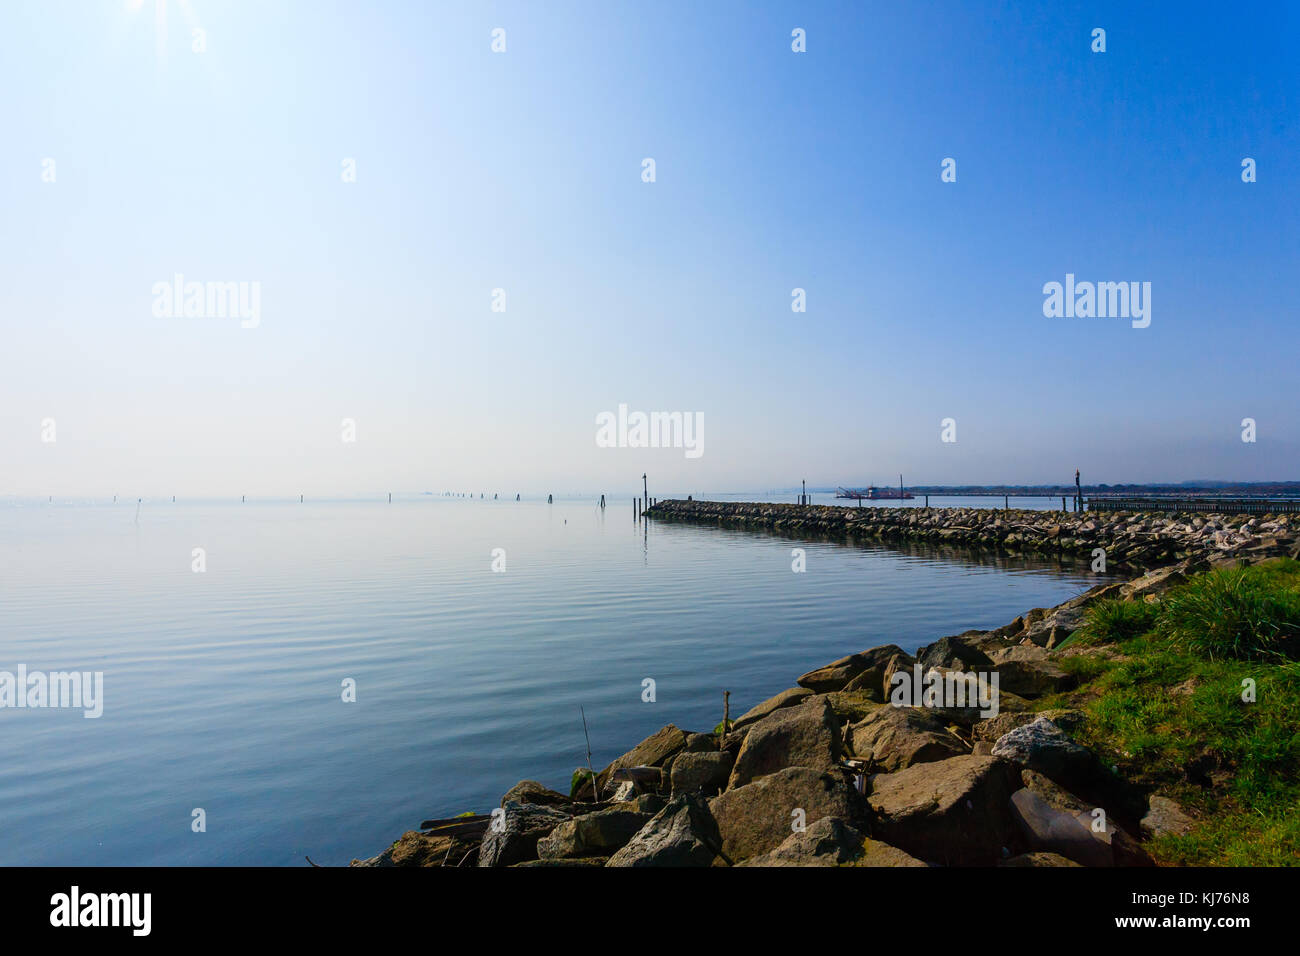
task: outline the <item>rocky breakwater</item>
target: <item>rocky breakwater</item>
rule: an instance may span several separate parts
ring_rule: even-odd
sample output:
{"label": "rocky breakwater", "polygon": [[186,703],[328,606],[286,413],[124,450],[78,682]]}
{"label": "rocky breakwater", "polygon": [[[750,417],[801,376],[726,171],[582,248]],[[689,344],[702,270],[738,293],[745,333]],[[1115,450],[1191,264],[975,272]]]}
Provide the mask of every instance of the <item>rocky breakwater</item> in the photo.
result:
{"label": "rocky breakwater", "polygon": [[1024,511],[985,508],[855,507],[670,500],[656,503],[645,512],[655,519],[767,530],[790,536],[836,537],[887,542],[919,542],[956,545],[978,551],[1094,560],[1096,548],[1104,550],[1108,567],[1143,571],[1195,557],[1216,561],[1300,555],[1300,515],[1228,515],[1193,513]]}
{"label": "rocky breakwater", "polygon": [[[577,769],[567,794],[526,779],[509,790],[493,812],[425,822],[378,856],[352,865],[515,866],[934,866],[939,865],[1098,866],[1151,865],[1142,840],[1188,820],[1168,799],[1125,782],[1069,735],[1083,716],[1076,710],[1038,708],[1036,700],[1072,689],[1075,677],[1059,665],[1061,642],[1081,624],[1086,607],[1101,598],[1151,599],[1209,564],[1201,557],[1132,580],[1101,585],[1054,608],[1033,610],[1000,628],[941,638],[911,654],[894,645],[879,645],[826,664],[714,732],[693,733],[668,725],[594,774]],[[917,680],[939,692],[899,702],[898,687]]]}

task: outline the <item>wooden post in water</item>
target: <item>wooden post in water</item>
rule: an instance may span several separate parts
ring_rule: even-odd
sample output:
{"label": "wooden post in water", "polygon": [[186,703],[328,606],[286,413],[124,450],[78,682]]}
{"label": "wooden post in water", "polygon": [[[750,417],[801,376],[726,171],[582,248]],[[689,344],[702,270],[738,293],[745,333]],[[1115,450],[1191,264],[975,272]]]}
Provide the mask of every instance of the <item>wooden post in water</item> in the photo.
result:
{"label": "wooden post in water", "polygon": [[926,494],[925,497],[925,508],[928,509],[929,507],[928,498],[928,494]]}
{"label": "wooden post in water", "polygon": [[603,510],[606,506],[605,496],[606,495],[602,494],[600,500],[600,508]]}
{"label": "wooden post in water", "polygon": [[1004,495],[1004,511],[1009,510],[1009,496]]}
{"label": "wooden post in water", "polygon": [[1082,512],[1082,499],[1080,479],[1080,473],[1078,469],[1076,469],[1076,512]]}
{"label": "wooden post in water", "polygon": [[722,730],[719,736],[719,751],[723,750],[726,736],[728,731],[729,717],[729,691],[724,691],[724,717],[721,726]]}
{"label": "wooden post in water", "polygon": [[548,494],[548,504],[552,504],[553,502],[553,496],[552,494]]}
{"label": "wooden post in water", "polygon": [[645,473],[643,473],[643,501],[648,501],[648,488],[647,477]]}

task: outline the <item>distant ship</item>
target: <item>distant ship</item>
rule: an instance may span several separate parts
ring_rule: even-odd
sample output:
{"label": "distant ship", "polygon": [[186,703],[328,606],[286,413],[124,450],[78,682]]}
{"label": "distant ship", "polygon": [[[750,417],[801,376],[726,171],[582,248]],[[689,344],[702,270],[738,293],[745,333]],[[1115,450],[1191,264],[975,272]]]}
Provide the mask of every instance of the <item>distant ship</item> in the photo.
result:
{"label": "distant ship", "polygon": [[864,490],[859,490],[839,488],[836,494],[836,498],[859,500],[900,500],[913,499],[914,495],[903,490],[890,488],[878,489],[873,485]]}

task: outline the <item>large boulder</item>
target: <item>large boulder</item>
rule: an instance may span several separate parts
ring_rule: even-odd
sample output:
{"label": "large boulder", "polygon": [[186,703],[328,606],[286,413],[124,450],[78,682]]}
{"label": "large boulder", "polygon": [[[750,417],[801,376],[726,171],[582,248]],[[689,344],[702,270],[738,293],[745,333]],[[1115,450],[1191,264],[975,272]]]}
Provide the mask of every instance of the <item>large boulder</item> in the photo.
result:
{"label": "large boulder", "polygon": [[855,689],[865,690],[873,687],[878,691],[882,687],[884,670],[892,656],[904,653],[895,645],[882,645],[860,653],[847,656],[803,675],[796,682],[801,686],[820,694],[843,690],[855,679],[867,672],[873,671],[879,676],[864,678]]}
{"label": "large boulder", "polygon": [[803,832],[794,832],[772,851],[747,859],[740,866],[834,866],[861,857],[866,839],[863,834],[841,819],[830,817],[822,817],[807,826]]}
{"label": "large boulder", "polygon": [[809,689],[815,693],[826,693],[843,689],[849,682],[866,668],[866,662],[861,654],[853,654],[811,671],[798,678],[797,683],[802,687]]}
{"label": "large boulder", "polygon": [[855,756],[870,759],[876,769],[892,772],[914,764],[940,760],[969,753],[969,749],[961,739],[947,729],[943,722],[931,714],[912,708],[897,708],[887,705],[879,708],[863,720],[850,726],[847,737],[847,749]]}
{"label": "large boulder", "polygon": [[993,755],[1007,759],[1021,766],[1042,774],[1068,788],[1077,783],[1088,782],[1094,778],[1098,769],[1098,761],[1093,753],[1073,740],[1048,718],[1040,716],[1033,721],[1017,727],[998,738],[993,747]]}
{"label": "large boulder", "polygon": [[683,793],[677,795],[620,849],[605,864],[612,867],[655,867],[708,866],[715,860],[722,845],[717,825],[705,801],[696,793]]}
{"label": "large boulder", "polygon": [[608,783],[615,771],[626,768],[641,767],[660,767],[671,757],[686,747],[686,734],[671,723],[644,740],[631,750],[616,759],[600,772],[597,778],[597,785],[600,792],[604,793]]}
{"label": "large boulder", "polygon": [[873,835],[922,859],[950,865],[992,865],[1002,857],[1002,850],[1014,842],[1015,830],[1009,807],[1010,794],[1021,786],[1012,764],[993,757],[959,756],[932,763],[917,764],[892,774],[880,774],[871,778],[872,791],[867,798],[875,815]]}
{"label": "large boulder", "polygon": [[797,704],[815,692],[807,687],[794,687],[786,690],[756,705],[733,722],[733,729],[738,729],[754,723],[766,717],[777,710]]}
{"label": "large boulder", "polygon": [[821,772],[808,767],[796,766],[781,770],[727,791],[710,801],[709,806],[722,838],[722,851],[732,863],[774,850],[794,831],[793,826],[796,822],[814,821],[825,816],[837,817],[855,825],[862,817],[861,797],[844,782],[841,774]]}
{"label": "large boulder", "polygon": [[829,703],[824,701],[780,710],[757,722],[750,728],[736,758],[728,783],[728,789],[743,786],[757,778],[791,766],[809,767],[821,771],[836,767],[841,755],[841,737],[839,723]]}
{"label": "large boulder", "polygon": [[481,867],[503,867],[537,858],[537,845],[540,840],[561,824],[570,819],[570,815],[553,808],[542,805],[516,803],[511,800],[497,813],[483,835],[476,864]]}
{"label": "large boulder", "polygon": [[1028,769],[1021,771],[1021,779],[1025,786],[1024,792],[1031,793],[1052,809],[1070,816],[1084,827],[1093,841],[1105,848],[1096,858],[1105,862],[1095,863],[1063,850],[1056,850],[1086,865],[1145,866],[1154,865],[1150,857],[1137,841],[1117,822],[1120,817],[1131,818],[1130,803],[1122,804],[1115,810],[1075,795],[1041,774]]}
{"label": "large boulder", "polygon": [[573,818],[560,824],[537,843],[537,854],[540,859],[580,858],[603,855],[607,856],[624,846],[652,818],[651,814],[639,812],[630,804],[623,804]]}
{"label": "large boulder", "polygon": [[859,692],[876,701],[884,701],[887,685],[886,678],[887,672],[900,666],[911,666],[913,658],[896,645],[891,644],[871,649],[858,656],[863,660],[865,667],[842,688],[847,692]]}
{"label": "large boulder", "polygon": [[674,761],[671,773],[671,789],[674,794],[687,791],[702,791],[707,798],[725,788],[735,762],[735,755],[724,751],[679,754]]}
{"label": "large boulder", "polygon": [[917,659],[925,671],[934,668],[941,670],[991,670],[992,662],[988,656],[967,640],[964,635],[944,637],[918,650]]}
{"label": "large boulder", "polygon": [[1030,789],[1024,788],[1011,795],[1012,815],[1032,850],[1059,854],[1084,866],[1104,867],[1113,865],[1113,855],[1108,846],[1093,838],[1088,825],[1072,814],[1052,807]]}
{"label": "large boulder", "polygon": [[814,695],[805,699],[799,706],[806,707],[819,706],[824,703],[829,705],[836,718],[842,725],[846,722],[857,722],[884,705],[878,697],[870,695],[863,691],[844,690],[825,694]]}
{"label": "large boulder", "polygon": [[504,807],[509,802],[514,802],[522,804],[539,804],[551,806],[563,806],[571,803],[570,798],[566,795],[550,789],[536,781],[528,780],[522,780],[507,791],[500,801],[500,806]]}
{"label": "large boulder", "polygon": [[1016,656],[1004,660],[996,665],[999,680],[1000,690],[1028,698],[1033,698],[1067,691],[1077,686],[1077,678],[1052,661],[1033,659],[1027,656]]}

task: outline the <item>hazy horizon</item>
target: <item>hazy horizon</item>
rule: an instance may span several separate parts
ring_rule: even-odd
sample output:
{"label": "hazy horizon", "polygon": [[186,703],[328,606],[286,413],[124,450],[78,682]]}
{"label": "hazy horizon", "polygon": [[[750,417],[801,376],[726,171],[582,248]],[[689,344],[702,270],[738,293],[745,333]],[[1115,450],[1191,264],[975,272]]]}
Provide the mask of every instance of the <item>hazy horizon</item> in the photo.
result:
{"label": "hazy horizon", "polygon": [[[348,496],[455,489],[509,495],[638,489],[643,471],[655,490],[889,485],[1060,484],[1176,483],[1224,473],[1241,482],[1300,477],[1292,281],[1300,255],[1293,50],[1300,8],[1268,5],[1247,14],[1202,3],[1136,11],[1121,3],[1041,2],[970,7],[753,4],[568,5],[117,0],[62,5],[18,0],[0,32],[0,78],[15,95],[0,104],[1,253],[11,276],[0,288],[0,496]],[[703,428],[698,457],[674,448],[599,447],[597,417],[620,408],[696,415]],[[1124,318],[1047,317],[1044,288],[1083,281],[1149,284],[1147,327]],[[161,298],[177,276],[205,286],[244,283],[256,315],[191,315]],[[1105,29],[1106,52],[1092,51],[1094,29]]]}

